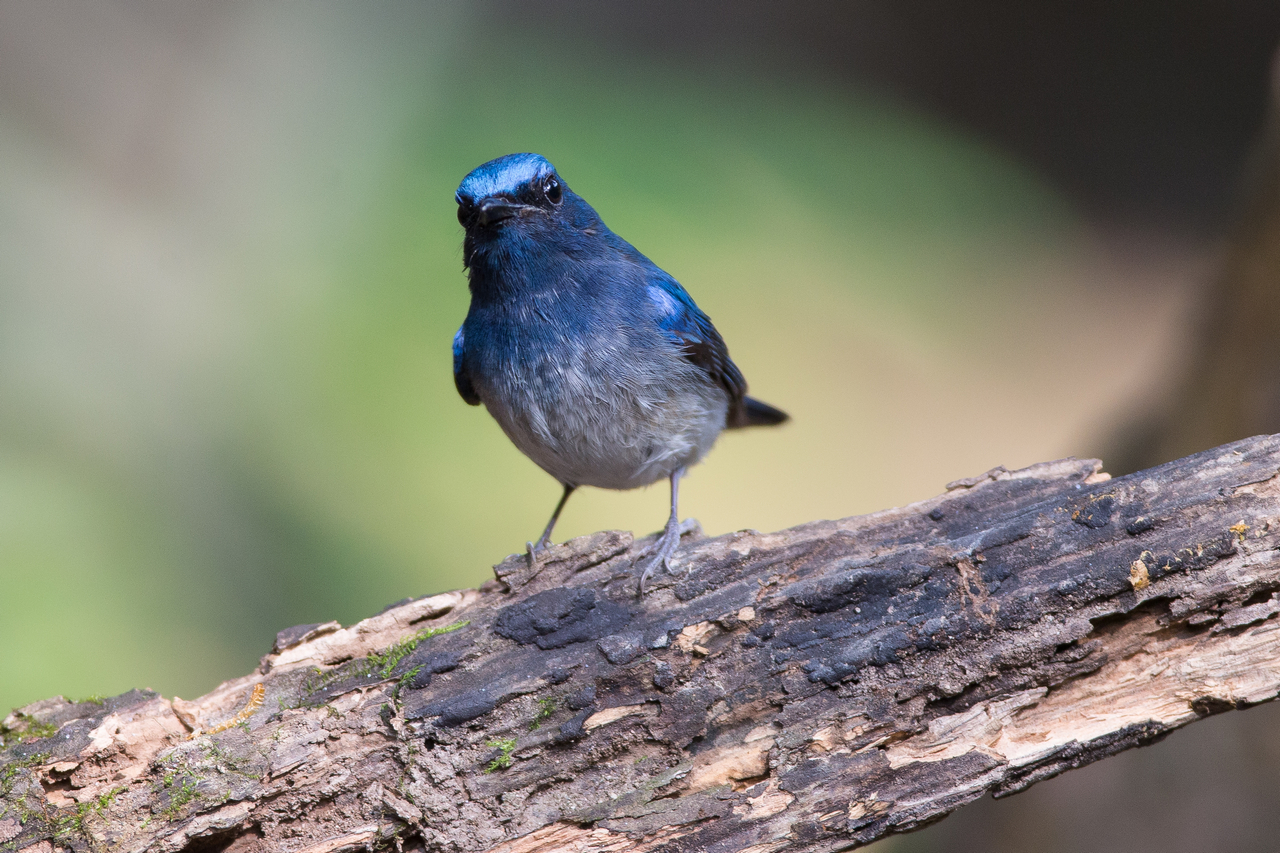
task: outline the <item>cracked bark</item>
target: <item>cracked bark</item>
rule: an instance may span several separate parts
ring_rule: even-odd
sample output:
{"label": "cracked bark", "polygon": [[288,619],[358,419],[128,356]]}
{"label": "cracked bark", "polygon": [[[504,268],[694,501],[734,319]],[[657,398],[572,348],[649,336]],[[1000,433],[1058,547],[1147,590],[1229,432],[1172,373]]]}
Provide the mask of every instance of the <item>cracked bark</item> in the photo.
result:
{"label": "cracked bark", "polygon": [[633,566],[642,545],[625,532],[604,532],[555,547],[536,568],[511,557],[482,588],[406,601],[348,628],[331,623],[284,630],[258,670],[190,703],[139,690],[99,703],[48,699],[11,714],[0,731],[0,850],[333,851],[368,849],[515,851],[813,851],[845,849],[928,823],[988,792],[1008,795],[1055,774],[1149,742],[1204,716],[1269,700],[1280,691],[1280,436],[1253,438],[1114,480],[1095,461],[1066,460],[959,481],[932,500],[863,517],[815,522],[781,532],[686,538],[676,558],[682,574],[659,577],[644,600],[636,599]]}

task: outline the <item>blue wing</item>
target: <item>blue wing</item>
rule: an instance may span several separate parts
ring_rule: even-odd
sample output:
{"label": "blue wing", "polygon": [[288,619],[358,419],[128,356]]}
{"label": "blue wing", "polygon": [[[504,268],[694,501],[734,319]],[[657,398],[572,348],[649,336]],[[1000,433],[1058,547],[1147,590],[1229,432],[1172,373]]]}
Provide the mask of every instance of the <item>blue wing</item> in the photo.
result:
{"label": "blue wing", "polygon": [[465,341],[463,329],[459,328],[453,339],[452,347],[454,380],[458,392],[464,401],[470,405],[479,405],[481,401],[475,390],[470,378],[464,367],[464,355]]}
{"label": "blue wing", "polygon": [[657,309],[660,327],[674,344],[680,347],[685,358],[702,369],[729,393],[731,414],[741,408],[747,387],[744,377],[729,356],[727,346],[707,315],[701,311],[693,300],[680,284],[657,267],[647,281],[647,295]]}

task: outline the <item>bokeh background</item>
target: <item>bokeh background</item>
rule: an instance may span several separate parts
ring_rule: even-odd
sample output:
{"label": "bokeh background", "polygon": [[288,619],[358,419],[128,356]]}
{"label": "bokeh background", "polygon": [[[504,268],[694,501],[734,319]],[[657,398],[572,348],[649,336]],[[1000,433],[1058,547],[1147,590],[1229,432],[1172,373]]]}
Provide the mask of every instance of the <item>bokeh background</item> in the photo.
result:
{"label": "bokeh background", "polygon": [[[540,532],[560,488],[513,449],[487,415],[456,398],[448,345],[468,305],[452,191],[470,168],[509,151],[543,153],[617,231],[682,281],[719,326],[757,395],[794,415],[786,429],[729,435],[682,486],[682,508],[712,534],[856,514],[929,497],[951,479],[1068,455],[1104,457],[1113,473],[1160,461],[1156,424],[1203,359],[1203,329],[1256,171],[1280,11],[1274,2],[1082,3],[838,2],[238,2],[0,0],[0,706],[146,687],[191,698],[252,667],[280,628],[301,622],[356,621],[397,599],[483,582],[490,566]],[[1273,850],[1280,833],[1280,713],[1267,707],[1223,716],[1000,803],[982,802],[923,832],[881,842],[878,850]],[[666,517],[663,490],[576,495],[556,532],[564,538],[606,528],[657,529]],[[1242,435],[1181,437],[1188,451]]]}

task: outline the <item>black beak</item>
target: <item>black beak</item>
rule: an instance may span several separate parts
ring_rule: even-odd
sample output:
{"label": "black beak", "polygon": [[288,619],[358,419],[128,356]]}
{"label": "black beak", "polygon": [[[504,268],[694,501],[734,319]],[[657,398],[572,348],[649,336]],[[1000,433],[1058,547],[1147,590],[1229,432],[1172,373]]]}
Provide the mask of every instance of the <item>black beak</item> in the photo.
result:
{"label": "black beak", "polygon": [[522,215],[527,206],[496,197],[490,197],[482,200],[478,206],[478,224],[485,226],[490,225],[515,216]]}

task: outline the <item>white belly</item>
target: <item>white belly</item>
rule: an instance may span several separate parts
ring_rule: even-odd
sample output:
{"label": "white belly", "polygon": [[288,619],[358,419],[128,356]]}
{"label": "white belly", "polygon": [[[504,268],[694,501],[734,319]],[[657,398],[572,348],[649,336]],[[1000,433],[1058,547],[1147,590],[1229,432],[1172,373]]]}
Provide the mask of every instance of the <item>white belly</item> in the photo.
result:
{"label": "white belly", "polygon": [[563,483],[623,490],[647,485],[670,475],[675,469],[695,464],[708,452],[724,426],[729,395],[713,383],[696,367],[683,360],[667,367],[667,375],[658,377],[654,368],[640,369],[632,363],[626,381],[600,376],[598,371],[577,371],[572,365],[528,372],[525,376],[504,375],[479,392],[487,408],[516,446],[544,470]]}

